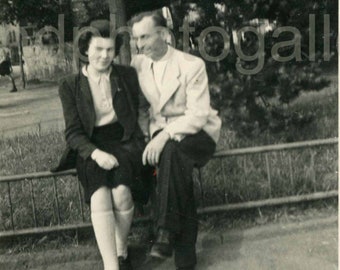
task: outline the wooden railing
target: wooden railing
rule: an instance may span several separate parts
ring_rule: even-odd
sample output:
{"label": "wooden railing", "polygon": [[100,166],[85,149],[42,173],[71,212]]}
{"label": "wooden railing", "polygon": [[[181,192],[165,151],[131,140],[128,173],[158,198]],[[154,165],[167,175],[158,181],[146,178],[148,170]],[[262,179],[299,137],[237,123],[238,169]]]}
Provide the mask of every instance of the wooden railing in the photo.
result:
{"label": "wooden railing", "polygon": [[[56,173],[46,172],[39,172],[27,174],[6,176],[0,176],[0,187],[3,191],[4,186],[7,190],[7,203],[9,207],[10,217],[10,228],[0,231],[0,238],[3,237],[60,231],[65,230],[85,228],[91,227],[90,223],[86,222],[81,187],[78,180],[76,190],[73,192],[77,193],[77,199],[81,213],[81,219],[75,224],[65,224],[62,222],[57,182],[62,176],[71,176],[76,177],[75,169]],[[213,206],[205,206],[198,209],[198,214],[204,214],[261,207],[294,203],[331,198],[339,196],[337,189],[326,191],[316,192],[294,196],[274,198],[271,198],[271,172],[269,163],[270,161],[267,155],[269,152],[325,146],[336,145],[338,141],[337,137],[328,139],[281,144],[247,148],[227,150],[219,150],[214,155],[213,159],[223,159],[227,157],[233,157],[241,155],[265,154],[265,163],[269,188],[269,198],[262,200],[225,204]],[[52,180],[53,192],[53,198],[55,205],[54,213],[57,218],[57,224],[43,227],[38,227],[38,220],[36,208],[36,202],[34,186],[32,180],[47,181],[50,179]],[[13,216],[15,206],[12,201],[11,185],[16,182],[29,181],[30,202],[26,202],[31,204],[34,223],[34,227],[24,229],[16,228]],[[148,216],[136,218],[134,222],[147,222],[152,219]],[[198,181],[201,191],[203,191],[202,180],[201,174],[199,173]],[[225,180],[228,176],[222,168],[222,175]],[[288,174],[292,177],[292,171]]]}

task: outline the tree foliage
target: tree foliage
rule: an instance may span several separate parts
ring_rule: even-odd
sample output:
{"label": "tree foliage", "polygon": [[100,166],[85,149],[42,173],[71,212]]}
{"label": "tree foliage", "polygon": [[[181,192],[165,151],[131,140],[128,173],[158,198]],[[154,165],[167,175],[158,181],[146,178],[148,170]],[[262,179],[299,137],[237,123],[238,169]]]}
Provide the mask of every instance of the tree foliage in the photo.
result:
{"label": "tree foliage", "polygon": [[[232,0],[210,1],[199,0],[191,2],[178,1],[170,7],[176,24],[174,30],[177,41],[178,47],[183,48],[182,34],[178,30],[186,19],[195,30],[191,34],[191,53],[199,55],[199,36],[204,29],[212,25],[221,27],[227,32],[230,39],[230,48],[227,57],[216,62],[206,61],[211,93],[214,104],[221,112],[226,122],[241,133],[246,134],[257,133],[267,129],[274,132],[284,130],[293,125],[300,126],[311,122],[314,116],[312,112],[307,115],[287,110],[287,104],[291,103],[303,91],[321,90],[330,83],[322,77],[321,66],[326,63],[323,58],[324,14],[330,14],[330,40],[332,57],[336,59],[337,18],[338,2],[330,0],[319,1],[267,0],[250,0],[240,1]],[[292,41],[293,35],[289,32],[282,32],[277,38],[273,38],[273,33],[278,27],[291,26],[296,28],[300,34],[301,42],[301,60],[293,59],[289,61],[279,62],[274,59],[271,51],[274,45],[283,41]],[[235,32],[246,26],[252,26],[258,29],[258,35],[263,35],[264,45],[264,65],[260,71],[252,75],[242,73],[237,70],[237,65],[241,65],[244,69],[251,70],[258,64],[258,59],[251,61],[245,61],[238,55],[235,45],[239,44],[245,55],[254,55],[259,49],[260,37],[250,32],[244,32],[242,40],[235,40]],[[220,55],[225,45],[221,35],[215,32],[206,36],[203,43],[205,52],[212,56]],[[315,14],[315,61],[309,61],[309,35],[312,34],[309,21],[309,14]],[[291,56],[294,52],[294,46],[286,46],[278,51],[281,56]]]}
{"label": "tree foliage", "polygon": [[[324,31],[324,15],[329,15],[330,21],[330,43],[331,59],[336,60],[337,56],[338,10],[338,1],[330,0],[313,0],[305,1],[283,0],[217,0],[213,1],[199,0],[182,0],[144,1],[130,0],[125,2],[127,8],[126,12],[129,16],[138,11],[156,8],[171,1],[171,9],[174,25],[173,31],[176,38],[177,47],[183,50],[183,33],[179,30],[185,20],[195,29],[190,34],[190,52],[199,55],[199,37],[203,30],[211,26],[217,26],[223,28],[229,36],[229,53],[226,57],[217,61],[206,61],[212,99],[215,107],[219,109],[226,122],[241,133],[248,134],[252,132],[260,132],[264,130],[279,131],[286,129],[291,125],[300,125],[308,123],[313,119],[313,113],[302,115],[297,112],[287,110],[287,106],[304,91],[320,90],[329,84],[322,76],[322,69],[326,64],[323,56],[324,44],[327,35]],[[70,0],[0,0],[0,21],[5,23],[26,22],[34,23],[39,27],[50,25],[57,27],[58,14],[65,13],[65,40],[69,42],[72,38],[72,27],[76,26],[71,13],[72,5]],[[283,32],[277,37],[273,37],[273,32],[280,27],[291,26],[298,30],[301,48],[301,59],[294,59],[283,62],[276,61],[272,54],[272,49],[275,44],[285,41],[292,41],[293,35],[289,32]],[[91,0],[83,0],[87,20],[99,17],[108,17],[108,1]],[[226,45],[220,34],[212,32],[205,37],[202,44],[206,53],[211,56],[219,56]],[[254,55],[261,49],[259,36],[264,40],[263,54],[264,64],[260,71],[252,75],[239,72],[238,65],[249,71],[258,65],[259,57],[252,61],[246,61],[238,55],[237,44],[245,55]],[[311,14],[315,15],[315,60],[310,60],[309,39],[312,34],[309,20]],[[250,32],[244,32],[241,39],[235,39],[235,33],[245,26],[252,26],[259,30],[259,35]],[[295,47],[291,45],[280,48],[278,52],[280,56],[289,56],[295,53]]]}
{"label": "tree foliage", "polygon": [[58,16],[61,10],[60,1],[56,0],[31,0],[27,1],[19,0],[0,0],[0,11],[1,9],[0,17],[0,21],[7,23],[28,22],[36,24],[40,27],[47,25],[56,25]]}

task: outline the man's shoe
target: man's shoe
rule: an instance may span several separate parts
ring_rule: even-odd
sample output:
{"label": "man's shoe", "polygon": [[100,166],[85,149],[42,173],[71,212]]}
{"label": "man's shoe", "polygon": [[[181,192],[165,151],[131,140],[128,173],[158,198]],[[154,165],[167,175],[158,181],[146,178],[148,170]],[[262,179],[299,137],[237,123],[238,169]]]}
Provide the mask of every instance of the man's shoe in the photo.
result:
{"label": "man's shoe", "polygon": [[156,240],[152,247],[150,252],[150,256],[158,258],[165,259],[172,256],[173,248],[170,239],[170,234],[167,230],[161,229],[159,229]]}
{"label": "man's shoe", "polygon": [[10,92],[11,93],[17,92],[18,91],[17,88],[13,88]]}
{"label": "man's shoe", "polygon": [[119,266],[119,270],[133,270],[131,262],[129,256],[126,256],[128,257],[124,259],[123,255],[118,257]]}

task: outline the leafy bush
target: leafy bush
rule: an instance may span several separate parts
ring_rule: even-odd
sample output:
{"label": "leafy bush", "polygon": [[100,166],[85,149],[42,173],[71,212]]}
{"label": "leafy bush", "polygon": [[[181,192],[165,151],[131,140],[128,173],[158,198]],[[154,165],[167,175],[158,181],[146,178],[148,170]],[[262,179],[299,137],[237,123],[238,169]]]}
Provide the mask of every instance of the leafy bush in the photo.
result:
{"label": "leafy bush", "polygon": [[[262,1],[250,0],[242,3],[234,0],[225,0],[221,1],[197,1],[193,4],[176,3],[171,6],[174,19],[174,32],[177,39],[177,47],[185,50],[185,42],[189,42],[189,48],[191,53],[201,56],[202,49],[210,56],[217,57],[227,48],[229,52],[226,57],[215,61],[206,60],[206,64],[210,83],[210,90],[214,106],[219,109],[227,124],[241,135],[247,136],[267,130],[274,133],[287,130],[293,127],[302,128],[312,122],[316,117],[315,113],[310,111],[305,114],[298,113],[289,109],[288,105],[306,91],[318,91],[328,86],[330,82],[322,75],[322,67],[332,61],[332,67],[336,73],[336,60],[337,15],[335,11],[338,5],[337,1],[324,1],[318,4],[314,1],[298,2],[290,0],[284,1]],[[324,36],[323,22],[326,15],[330,15],[330,56],[323,55],[324,47],[324,41],[319,37]],[[225,41],[219,32],[211,32],[202,40],[201,32],[213,25],[223,29],[230,39]],[[178,28],[186,22],[194,28],[191,32],[189,41],[184,41]],[[273,46],[282,42],[290,42],[290,45],[282,46],[278,51],[279,56],[291,58],[282,62],[277,61],[277,55],[272,51]],[[277,37],[273,36],[274,31],[281,27],[293,26],[297,33],[284,31]],[[315,59],[311,59],[313,52],[309,51],[309,36],[315,37]],[[315,33],[311,29],[309,15],[315,15]],[[249,71],[254,69],[263,59],[263,67],[252,75]],[[241,50],[245,56],[257,56],[257,58],[247,61],[239,54]],[[256,36],[253,32],[243,30],[246,25],[256,29]],[[241,67],[248,72],[241,72]],[[235,33],[240,32],[240,37]]]}

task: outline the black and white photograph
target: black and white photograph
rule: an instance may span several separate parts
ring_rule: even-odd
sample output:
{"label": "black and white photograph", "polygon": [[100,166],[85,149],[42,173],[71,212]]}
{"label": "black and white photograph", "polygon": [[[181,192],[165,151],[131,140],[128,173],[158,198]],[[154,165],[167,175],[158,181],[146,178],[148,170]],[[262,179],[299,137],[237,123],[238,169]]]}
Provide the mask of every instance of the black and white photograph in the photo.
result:
{"label": "black and white photograph", "polygon": [[337,270],[339,258],[338,229],[338,181],[339,61],[338,56],[339,2],[334,0],[215,0],[0,0],[0,269],[13,270],[299,270]]}

